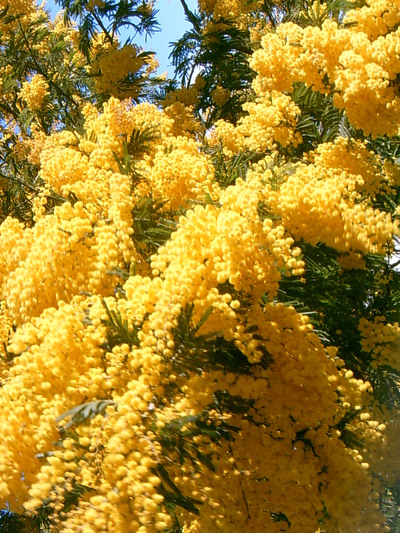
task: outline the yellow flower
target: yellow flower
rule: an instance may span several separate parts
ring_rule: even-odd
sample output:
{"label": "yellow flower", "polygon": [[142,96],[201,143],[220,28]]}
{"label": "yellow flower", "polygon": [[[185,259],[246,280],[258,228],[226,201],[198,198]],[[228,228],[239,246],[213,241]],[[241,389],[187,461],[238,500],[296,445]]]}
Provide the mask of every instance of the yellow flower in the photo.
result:
{"label": "yellow flower", "polygon": [[22,87],[20,92],[20,96],[26,103],[31,110],[36,111],[40,110],[44,105],[47,96],[49,96],[49,86],[45,78],[40,74],[35,74],[29,81],[23,82]]}

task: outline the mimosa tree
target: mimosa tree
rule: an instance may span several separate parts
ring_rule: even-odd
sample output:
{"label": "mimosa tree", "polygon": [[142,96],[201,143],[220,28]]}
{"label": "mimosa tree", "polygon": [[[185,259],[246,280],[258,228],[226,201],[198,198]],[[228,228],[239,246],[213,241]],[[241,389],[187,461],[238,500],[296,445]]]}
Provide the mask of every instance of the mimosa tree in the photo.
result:
{"label": "mimosa tree", "polygon": [[[52,22],[42,8],[29,1],[0,2],[1,223],[0,286],[1,318],[0,465],[1,528],[62,533],[191,532],[398,532],[399,470],[400,276],[394,259],[399,236],[400,1],[200,1],[195,12],[180,0],[192,28],[172,47],[175,79],[157,76],[155,55],[135,45],[136,34],[157,30],[155,6],[150,1],[59,0],[63,12]],[[131,38],[123,42],[121,28],[130,28]]]}

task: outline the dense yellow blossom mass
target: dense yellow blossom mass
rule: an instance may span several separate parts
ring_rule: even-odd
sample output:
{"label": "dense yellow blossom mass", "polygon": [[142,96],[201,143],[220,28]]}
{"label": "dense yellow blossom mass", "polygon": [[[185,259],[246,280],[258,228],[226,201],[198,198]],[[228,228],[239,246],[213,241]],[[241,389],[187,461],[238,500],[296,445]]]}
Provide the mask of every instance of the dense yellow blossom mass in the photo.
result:
{"label": "dense yellow blossom mass", "polygon": [[108,93],[120,98],[137,97],[139,93],[139,89],[132,84],[123,81],[130,75],[137,74],[147,62],[143,57],[140,57],[140,49],[133,45],[126,45],[120,48],[114,47],[110,47],[101,53],[93,65],[93,74],[95,78],[98,91]]}
{"label": "dense yellow blossom mass", "polygon": [[[295,171],[280,188],[277,207],[282,216],[283,223],[297,239],[302,238],[314,245],[321,241],[341,251],[360,251],[364,253],[385,253],[392,236],[399,231],[397,221],[393,221],[389,214],[373,208],[372,201],[380,191],[388,189],[399,180],[391,175],[391,167],[386,169],[377,158],[370,154],[361,143],[350,143],[345,138],[339,137],[334,144],[326,143],[320,145],[315,153],[309,154],[309,162],[299,164]],[[365,192],[370,198],[365,198]]]}
{"label": "dense yellow blossom mass", "polygon": [[[400,99],[393,83],[400,72],[399,2],[371,2],[346,14],[344,26],[331,19],[318,26],[285,23],[267,30],[249,62],[255,73],[254,94],[236,123],[219,119],[208,132],[192,113],[204,85],[200,75],[193,86],[167,93],[161,106],[137,100],[137,87],[119,83],[147,66],[135,45],[107,46],[103,35],[92,37],[99,52],[90,67],[98,95],[110,94],[103,104],[75,102],[83,118],[79,129],[53,123],[47,132],[40,121],[50,97],[50,82],[38,73],[21,83],[18,100],[35,115],[25,144],[30,162],[39,168],[30,221],[8,215],[0,225],[0,508],[34,517],[45,511],[53,533],[199,532],[382,533],[391,530],[378,503],[386,487],[398,479],[399,411],[378,404],[376,372],[399,371],[400,326],[395,319],[376,314],[372,304],[387,287],[386,270],[373,266],[392,251],[399,229],[395,206],[382,204],[381,198],[394,198],[400,187],[398,164],[371,148],[374,137],[399,133]],[[329,249],[337,280],[371,271],[375,285],[359,308],[355,304],[333,319],[355,325],[348,340],[339,329],[327,336],[322,330],[324,293],[319,295],[307,249]],[[299,128],[303,107],[294,98],[296,83],[327,96],[366,137],[339,134],[301,152],[304,140]],[[200,1],[198,7],[216,20],[240,16],[240,25],[259,2]],[[251,152],[245,172],[224,183],[214,153],[227,166]],[[304,286],[316,298],[315,311],[284,295],[290,282],[300,292]],[[215,104],[222,107],[231,95],[220,85],[211,94]],[[370,366],[369,375],[362,374],[359,353]],[[87,9],[93,12],[104,7],[102,2],[90,1]],[[351,291],[343,282],[343,293],[332,291],[335,300]]]}
{"label": "dense yellow blossom mass", "polygon": [[[0,5],[0,11],[9,16],[13,19],[10,26],[15,28],[16,22],[19,17],[32,15],[37,9],[36,2],[33,0],[1,0]],[[10,28],[8,21],[2,20],[0,24],[1,30],[8,32]]]}
{"label": "dense yellow blossom mass", "polygon": [[23,100],[25,100],[29,108],[33,110],[33,111],[39,109],[43,106],[45,98],[49,95],[48,88],[48,84],[43,76],[39,74],[33,77],[29,82],[24,82],[20,92],[20,95]]}
{"label": "dense yellow blossom mass", "polygon": [[[395,84],[399,69],[398,63],[399,19],[398,7],[394,7],[395,2],[370,2],[364,8],[352,10],[346,16],[344,26],[339,26],[337,22],[329,19],[324,22],[321,27],[313,26],[300,27],[294,23],[281,24],[275,32],[267,33],[261,40],[261,48],[254,53],[250,63],[258,75],[254,83],[256,93],[264,97],[274,91],[283,91],[292,92],[294,83],[303,82],[314,91],[325,93],[333,93],[335,105],[339,108],[345,110],[349,121],[368,135],[386,134],[393,135],[398,132],[400,106]],[[358,24],[359,17],[362,25]]]}

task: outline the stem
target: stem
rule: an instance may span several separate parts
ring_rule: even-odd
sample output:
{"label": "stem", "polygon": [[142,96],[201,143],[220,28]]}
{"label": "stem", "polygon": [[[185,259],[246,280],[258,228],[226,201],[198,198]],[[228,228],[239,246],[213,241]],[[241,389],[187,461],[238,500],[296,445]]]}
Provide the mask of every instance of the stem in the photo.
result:
{"label": "stem", "polygon": [[195,15],[189,8],[185,0],[180,0],[182,6],[184,10],[185,14],[187,18],[193,25],[195,29],[196,29],[199,33],[201,29],[197,19]]}
{"label": "stem", "polygon": [[103,22],[97,13],[93,13],[93,15],[97,23],[105,34],[105,35],[107,39],[113,47],[114,43],[113,37],[114,35],[114,30],[112,35],[110,35],[108,31],[104,25]]}
{"label": "stem", "polygon": [[0,174],[0,177],[4,179],[9,180],[13,182],[17,183],[27,188],[36,193],[38,192],[37,188],[36,188],[30,184],[19,178],[15,177],[7,176],[3,174]]}
{"label": "stem", "polygon": [[[247,515],[247,519],[250,520],[251,518],[249,507],[246,496],[243,486],[241,477],[242,473],[239,478],[239,482],[243,499],[246,509]],[[233,453],[233,451],[230,441],[229,444],[229,449],[232,456],[234,458]],[[238,470],[240,473],[240,471],[237,466],[236,460],[234,459],[234,463],[233,464],[234,468]]]}

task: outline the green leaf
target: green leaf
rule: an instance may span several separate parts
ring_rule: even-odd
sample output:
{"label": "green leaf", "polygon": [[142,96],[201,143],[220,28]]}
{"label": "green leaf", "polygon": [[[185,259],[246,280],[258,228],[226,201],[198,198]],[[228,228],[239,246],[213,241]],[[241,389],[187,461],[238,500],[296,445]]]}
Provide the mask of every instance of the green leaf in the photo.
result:
{"label": "green leaf", "polygon": [[102,299],[103,306],[106,311],[108,319],[102,322],[107,326],[107,340],[104,346],[107,350],[111,350],[114,346],[125,343],[131,346],[139,346],[138,330],[137,328],[129,325],[128,320],[122,318],[121,313],[117,310],[110,310],[107,305],[104,299]]}
{"label": "green leaf", "polygon": [[108,400],[99,400],[86,403],[84,403],[76,406],[63,413],[56,418],[56,422],[58,423],[67,418],[71,419],[65,424],[64,428],[68,429],[74,425],[79,425],[88,420],[93,418],[99,414],[102,414],[107,407],[111,405],[116,406],[115,402]]}

